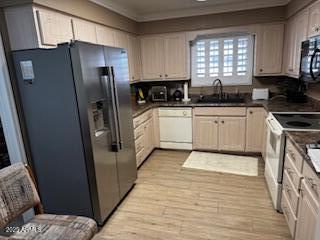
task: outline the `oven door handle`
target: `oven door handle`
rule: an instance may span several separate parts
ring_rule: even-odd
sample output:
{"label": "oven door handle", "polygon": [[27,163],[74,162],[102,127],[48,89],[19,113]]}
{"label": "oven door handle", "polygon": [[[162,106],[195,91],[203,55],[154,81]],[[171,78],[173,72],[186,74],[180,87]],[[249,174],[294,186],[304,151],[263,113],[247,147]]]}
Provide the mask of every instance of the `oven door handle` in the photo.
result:
{"label": "oven door handle", "polygon": [[270,119],[268,117],[266,120],[266,123],[268,127],[272,133],[279,137],[282,135],[282,131],[280,130],[275,129],[275,128],[272,124]]}

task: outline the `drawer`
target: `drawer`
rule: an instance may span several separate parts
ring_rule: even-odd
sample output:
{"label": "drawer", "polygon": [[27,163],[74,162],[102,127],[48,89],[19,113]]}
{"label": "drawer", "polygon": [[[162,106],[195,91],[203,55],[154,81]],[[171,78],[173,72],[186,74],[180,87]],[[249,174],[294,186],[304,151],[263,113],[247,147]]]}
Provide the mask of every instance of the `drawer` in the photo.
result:
{"label": "drawer", "polygon": [[134,128],[135,128],[139,127],[142,123],[153,117],[153,113],[152,109],[151,109],[147,111],[137,117],[133,119],[133,124]]}
{"label": "drawer", "polygon": [[287,141],[286,152],[290,157],[293,163],[298,171],[298,172],[302,172],[303,161],[304,161],[302,156],[301,155],[294,146],[291,141]]}
{"label": "drawer", "polygon": [[142,125],[138,126],[138,127],[134,129],[134,136],[135,140],[141,137],[142,135],[143,137],[144,129],[144,125]]}
{"label": "drawer", "polygon": [[311,193],[315,199],[319,202],[320,200],[320,180],[317,175],[314,171],[307,163],[304,164],[303,172],[303,176],[307,185],[311,191]]}
{"label": "drawer", "polygon": [[290,179],[293,184],[296,191],[299,192],[299,189],[301,185],[302,173],[298,172],[298,171],[291,158],[289,154],[286,154],[284,166],[284,168],[287,172]]}
{"label": "drawer", "polygon": [[290,204],[292,210],[295,216],[297,215],[298,204],[299,200],[299,192],[294,189],[294,186],[290,179],[289,175],[287,171],[288,170],[284,170],[283,181],[283,195],[285,193],[288,200]]}
{"label": "drawer", "polygon": [[143,122],[143,116],[141,115],[133,119],[133,127],[136,128],[142,124]]}
{"label": "drawer", "polygon": [[288,199],[286,195],[286,193],[285,192],[282,196],[281,205],[284,215],[288,225],[291,236],[294,237],[296,226],[297,219],[294,214],[290,206]]}
{"label": "drawer", "polygon": [[138,138],[135,142],[135,147],[136,153],[138,153],[142,151],[143,149],[144,151],[144,139],[145,138],[142,137]]}
{"label": "drawer", "polygon": [[137,167],[139,167],[143,161],[144,159],[144,155],[143,150],[139,152],[136,154],[136,159]]}
{"label": "drawer", "polygon": [[197,116],[246,116],[246,108],[242,107],[196,107],[198,108],[194,108],[194,115]]}

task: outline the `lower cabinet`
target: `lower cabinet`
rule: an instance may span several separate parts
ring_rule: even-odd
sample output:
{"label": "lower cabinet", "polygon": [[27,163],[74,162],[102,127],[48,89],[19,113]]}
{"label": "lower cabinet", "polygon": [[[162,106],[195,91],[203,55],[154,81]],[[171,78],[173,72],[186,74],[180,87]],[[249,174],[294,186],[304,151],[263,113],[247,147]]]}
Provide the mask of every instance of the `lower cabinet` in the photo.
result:
{"label": "lower cabinet", "polygon": [[318,216],[319,206],[312,194],[306,183],[306,180],[302,180],[302,186],[300,196],[300,202],[298,212],[298,216],[296,228],[296,233],[295,240],[315,240],[316,227],[317,223]]}
{"label": "lower cabinet", "polygon": [[197,150],[210,150],[233,151],[237,151],[241,152],[245,151],[246,133],[246,112],[245,108],[199,108],[194,109],[193,124],[193,148]]}
{"label": "lower cabinet", "polygon": [[260,107],[252,107],[247,109],[246,138],[246,152],[260,152],[264,154],[265,150],[264,149],[265,145],[266,133],[266,127],[265,123],[266,115],[267,115],[265,109]]}
{"label": "lower cabinet", "polygon": [[219,118],[219,150],[226,151],[239,151],[243,152],[245,150],[246,132],[246,118],[244,117],[223,117]]}
{"label": "lower cabinet", "polygon": [[219,121],[218,117],[195,117],[193,121],[193,129],[194,127],[193,136],[194,136],[193,143],[193,148],[197,149],[212,150],[217,150],[218,148],[218,137],[219,139],[218,132],[218,121]]}
{"label": "lower cabinet", "polygon": [[156,146],[155,135],[156,132],[157,134],[157,126],[158,125],[154,124],[158,122],[153,119],[158,116],[154,116],[154,109],[152,109],[148,111],[133,119],[135,143],[136,155],[137,166],[138,168],[153,150]]}

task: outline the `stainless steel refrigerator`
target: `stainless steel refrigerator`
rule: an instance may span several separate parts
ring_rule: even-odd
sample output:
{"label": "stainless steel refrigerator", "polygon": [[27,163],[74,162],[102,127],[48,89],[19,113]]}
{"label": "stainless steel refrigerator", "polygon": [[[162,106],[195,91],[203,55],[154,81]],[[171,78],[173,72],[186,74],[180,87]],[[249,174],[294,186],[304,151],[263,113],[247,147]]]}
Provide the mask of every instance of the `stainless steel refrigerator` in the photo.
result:
{"label": "stainless steel refrigerator", "polygon": [[101,225],[133,186],[137,176],[134,141],[127,54],[124,49],[114,48],[80,42],[76,42],[63,44],[53,49],[38,49],[15,51],[13,54],[24,121],[27,131],[27,141],[31,154],[31,161],[35,174],[41,199],[46,213],[79,215],[93,218]]}

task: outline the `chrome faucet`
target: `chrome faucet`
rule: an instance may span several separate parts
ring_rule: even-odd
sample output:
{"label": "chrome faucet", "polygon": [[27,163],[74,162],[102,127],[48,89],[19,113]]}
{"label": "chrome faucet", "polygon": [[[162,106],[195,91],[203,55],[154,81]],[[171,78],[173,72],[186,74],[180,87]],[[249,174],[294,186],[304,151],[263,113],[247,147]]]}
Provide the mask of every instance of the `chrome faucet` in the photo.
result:
{"label": "chrome faucet", "polygon": [[219,87],[219,99],[222,99],[223,97],[223,87],[222,83],[220,79],[215,79],[213,82],[212,87],[213,85],[213,94],[215,94],[215,91],[216,87],[220,86]]}

